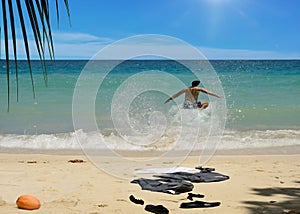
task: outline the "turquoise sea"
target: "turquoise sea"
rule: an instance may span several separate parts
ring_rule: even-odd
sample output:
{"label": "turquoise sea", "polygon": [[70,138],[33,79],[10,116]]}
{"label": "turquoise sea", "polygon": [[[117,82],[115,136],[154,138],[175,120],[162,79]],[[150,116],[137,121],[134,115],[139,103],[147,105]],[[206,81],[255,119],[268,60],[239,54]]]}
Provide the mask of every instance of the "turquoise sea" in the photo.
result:
{"label": "turquoise sea", "polygon": [[[122,62],[107,75],[101,85],[95,98],[95,120],[99,129],[97,133],[86,130],[75,130],[72,117],[72,106],[74,89],[78,78],[88,61],[81,60],[57,60],[54,65],[47,61],[47,73],[48,83],[46,88],[40,61],[32,61],[36,97],[34,100],[30,77],[26,61],[19,61],[19,102],[16,101],[16,82],[14,66],[11,61],[10,109],[7,113],[7,86],[5,61],[0,61],[0,148],[61,149],[81,148],[75,138],[82,138],[94,145],[95,134],[101,135],[104,141],[116,149],[132,150],[147,149],[156,150],[165,149],[176,140],[176,136],[180,135],[180,128],[186,124],[174,122],[180,108],[173,102],[164,105],[164,101],[168,98],[163,89],[143,91],[133,99],[125,94],[117,100],[117,106],[121,107],[126,100],[132,99],[133,101],[127,110],[131,121],[130,128],[136,130],[140,133],[152,131],[153,124],[157,127],[166,126],[165,133],[159,135],[161,144],[156,144],[152,148],[148,142],[147,147],[118,144],[127,137],[132,137],[130,131],[120,134],[116,128],[112,116],[116,109],[111,108],[114,95],[126,80],[142,72],[151,71],[152,76],[146,77],[144,81],[149,86],[156,87],[158,83],[169,83],[167,78],[155,80],[155,73],[164,72],[174,76],[187,86],[197,77],[183,65],[175,61],[169,60],[131,60]],[[225,128],[219,148],[223,149],[246,148],[275,147],[289,145],[300,145],[300,60],[212,60],[210,62],[221,82],[227,107]],[[210,107],[201,113],[197,124],[204,127],[211,123],[211,111]],[[102,64],[89,71],[91,77],[101,71],[101,67],[106,62],[101,62]],[[166,90],[176,93],[179,85],[165,84]],[[137,142],[148,141],[143,134],[134,136]],[[207,100],[213,104],[215,99],[202,94],[199,100]],[[159,120],[160,114],[165,115],[167,120]],[[214,85],[209,85],[208,90],[215,91]],[[84,107],[81,112],[83,119],[85,115]],[[156,113],[155,123],[150,123]],[[178,104],[183,100],[179,97]],[[200,87],[205,86],[204,81]],[[189,136],[184,136],[187,141]],[[102,142],[97,142],[99,147]]]}

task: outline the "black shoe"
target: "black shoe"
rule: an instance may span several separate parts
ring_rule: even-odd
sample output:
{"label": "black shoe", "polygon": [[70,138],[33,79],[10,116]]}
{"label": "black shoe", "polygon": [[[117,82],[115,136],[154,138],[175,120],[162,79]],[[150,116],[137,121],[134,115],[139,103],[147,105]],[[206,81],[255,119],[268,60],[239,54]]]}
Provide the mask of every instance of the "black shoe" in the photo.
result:
{"label": "black shoe", "polygon": [[218,202],[209,202],[199,201],[196,201],[192,202],[182,203],[180,206],[180,208],[202,208],[215,207],[220,205],[222,203]]}
{"label": "black shoe", "polygon": [[187,199],[191,200],[192,201],[193,201],[193,197],[202,198],[204,198],[204,195],[200,194],[198,194],[188,193],[188,195]]}
{"label": "black shoe", "polygon": [[137,199],[132,195],[131,194],[129,198],[130,200],[131,201],[136,204],[144,205],[144,201],[141,199]]}
{"label": "black shoe", "polygon": [[151,212],[157,214],[169,214],[169,210],[162,205],[146,205],[145,210],[149,212]]}

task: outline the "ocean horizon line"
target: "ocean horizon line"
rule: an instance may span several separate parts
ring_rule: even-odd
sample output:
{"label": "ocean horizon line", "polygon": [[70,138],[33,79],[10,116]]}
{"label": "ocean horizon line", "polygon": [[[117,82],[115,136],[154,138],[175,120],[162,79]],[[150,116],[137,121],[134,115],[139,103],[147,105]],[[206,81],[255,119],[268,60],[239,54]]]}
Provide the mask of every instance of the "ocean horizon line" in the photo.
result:
{"label": "ocean horizon line", "polygon": [[[122,60],[127,61],[174,61],[178,60],[183,61],[300,61],[300,57],[299,59],[292,59],[294,58],[288,59],[244,59],[166,59],[162,58],[152,59],[143,58],[141,59],[56,59],[50,60],[52,59],[47,59],[43,60],[46,62],[65,61],[118,61]],[[22,62],[25,61],[29,61],[26,59],[18,59],[16,60]],[[30,61],[36,61],[38,62],[42,60],[38,59],[30,59]],[[6,59],[0,59],[0,61],[6,62]],[[9,59],[10,62],[14,62],[15,60],[13,59]]]}

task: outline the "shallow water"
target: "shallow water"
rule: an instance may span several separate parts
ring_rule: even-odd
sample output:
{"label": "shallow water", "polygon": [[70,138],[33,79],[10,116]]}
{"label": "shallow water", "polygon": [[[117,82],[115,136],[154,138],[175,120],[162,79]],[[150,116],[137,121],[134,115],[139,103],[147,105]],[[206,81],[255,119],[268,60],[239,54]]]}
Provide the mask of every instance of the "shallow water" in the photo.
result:
{"label": "shallow water", "polygon": [[[168,93],[175,93],[181,88],[177,85],[173,85],[167,76],[158,76],[159,72],[164,72],[181,81],[183,85],[189,86],[191,81],[195,79],[195,74],[181,64],[174,61],[140,60],[123,62],[113,69],[105,78],[95,98],[95,120],[99,130],[74,130],[72,115],[73,92],[78,78],[87,61],[74,61],[57,61],[54,67],[49,63],[48,68],[48,87],[45,87],[41,66],[37,60],[33,62],[36,99],[33,99],[32,89],[26,61],[19,61],[19,102],[16,102],[15,72],[11,69],[11,94],[10,113],[7,112],[7,92],[6,73],[4,61],[0,61],[0,93],[1,97],[0,110],[0,146],[8,148],[12,147],[45,149],[66,148],[79,148],[78,139],[84,139],[88,148],[110,148],[128,150],[166,150],[172,148],[180,150],[189,149],[191,145],[183,142],[197,142],[197,148],[201,149],[211,133],[211,129],[218,121],[212,120],[212,116],[219,113],[213,108],[218,106],[219,100],[203,95],[199,96],[201,100],[207,100],[212,104],[209,108],[194,116],[181,109],[182,98],[176,99],[178,105],[174,102],[164,105]],[[243,148],[270,147],[300,144],[300,101],[299,97],[300,85],[300,60],[269,60],[267,61],[210,61],[221,82],[228,111],[226,125],[220,148]],[[145,75],[144,85],[155,90],[139,91],[139,83],[130,85],[137,90],[132,94],[128,93],[122,94],[122,84],[142,72],[150,72]],[[90,78],[96,77],[105,65],[103,61],[101,66],[89,67]],[[122,124],[123,108],[127,100],[131,101],[127,110],[128,124]],[[210,91],[218,91],[217,85],[201,82]],[[196,126],[201,128],[196,138],[189,130]],[[81,114],[84,122],[85,108]],[[114,95],[119,99],[114,101]]]}

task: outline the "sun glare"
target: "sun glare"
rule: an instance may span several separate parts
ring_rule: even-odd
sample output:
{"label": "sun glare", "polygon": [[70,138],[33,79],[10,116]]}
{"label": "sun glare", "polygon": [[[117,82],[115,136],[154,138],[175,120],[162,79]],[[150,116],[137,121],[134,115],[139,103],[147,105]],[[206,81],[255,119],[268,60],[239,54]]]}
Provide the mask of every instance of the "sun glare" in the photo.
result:
{"label": "sun glare", "polygon": [[216,4],[222,4],[231,2],[233,0],[206,0],[207,3],[218,5]]}

